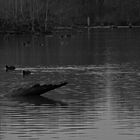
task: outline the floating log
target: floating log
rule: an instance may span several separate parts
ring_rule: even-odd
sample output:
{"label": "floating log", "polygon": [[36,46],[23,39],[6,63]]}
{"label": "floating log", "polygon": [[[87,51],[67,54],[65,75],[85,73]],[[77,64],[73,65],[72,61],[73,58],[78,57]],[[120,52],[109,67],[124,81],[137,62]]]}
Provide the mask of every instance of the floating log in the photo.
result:
{"label": "floating log", "polygon": [[45,85],[36,84],[30,87],[20,88],[17,89],[13,91],[12,92],[9,96],[15,96],[13,97],[18,96],[41,96],[39,95],[43,94],[47,92],[55,89],[66,85],[67,83],[68,82],[63,82],[59,84],[48,84],[50,85],[43,84]]}

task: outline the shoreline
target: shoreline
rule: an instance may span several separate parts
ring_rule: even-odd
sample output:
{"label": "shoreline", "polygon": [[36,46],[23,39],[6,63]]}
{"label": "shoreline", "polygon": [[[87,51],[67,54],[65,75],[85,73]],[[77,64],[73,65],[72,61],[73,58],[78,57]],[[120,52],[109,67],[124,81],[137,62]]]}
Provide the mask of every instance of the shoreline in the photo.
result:
{"label": "shoreline", "polygon": [[37,31],[33,31],[35,32],[29,31],[22,31],[18,30],[20,31],[8,30],[0,30],[0,34],[28,34],[41,35],[39,34],[48,35],[52,35],[53,33],[54,32],[60,30],[60,31],[63,30],[71,30],[69,31],[73,30],[86,29],[135,29],[140,28],[140,26],[132,26],[134,25],[130,26],[120,26],[112,25],[102,26],[98,25],[96,26],[77,26],[73,27],[71,26],[63,27],[65,26],[54,27],[53,30],[45,31],[47,32]]}

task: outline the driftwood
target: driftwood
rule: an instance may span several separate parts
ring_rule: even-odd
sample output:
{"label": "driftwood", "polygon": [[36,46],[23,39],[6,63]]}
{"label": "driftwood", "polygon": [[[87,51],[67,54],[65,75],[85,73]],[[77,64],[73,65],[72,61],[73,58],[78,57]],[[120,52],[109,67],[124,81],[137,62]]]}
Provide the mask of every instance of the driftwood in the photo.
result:
{"label": "driftwood", "polygon": [[11,92],[13,93],[9,94],[9,96],[13,97],[12,96],[16,97],[14,96],[40,96],[40,95],[45,93],[51,90],[53,90],[60,87],[64,86],[68,83],[67,82],[63,82],[59,84],[48,84],[50,85],[44,84],[45,85],[36,84],[30,87],[20,88],[19,88],[15,90]]}

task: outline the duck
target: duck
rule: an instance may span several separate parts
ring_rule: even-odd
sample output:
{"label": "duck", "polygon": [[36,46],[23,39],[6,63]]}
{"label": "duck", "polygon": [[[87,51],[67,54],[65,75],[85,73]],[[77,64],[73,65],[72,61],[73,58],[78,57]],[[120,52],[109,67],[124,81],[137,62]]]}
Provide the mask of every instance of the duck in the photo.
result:
{"label": "duck", "polygon": [[128,26],[131,30],[132,27],[132,24],[130,23],[129,22]]}
{"label": "duck", "polygon": [[117,29],[119,27],[116,25],[111,25],[112,30],[113,29]]}
{"label": "duck", "polygon": [[31,71],[27,70],[23,70],[23,76],[26,76],[31,74]]}
{"label": "duck", "polygon": [[30,41],[25,41],[27,42],[23,42],[23,46],[28,46],[30,43]]}
{"label": "duck", "polygon": [[60,35],[61,40],[62,39],[71,38],[72,35],[70,34],[65,34],[63,35],[64,34]]}
{"label": "duck", "polygon": [[60,34],[60,37],[61,39],[66,37],[62,34],[61,36]]}
{"label": "duck", "polygon": [[10,66],[6,65],[5,68],[6,66],[6,72],[10,70],[11,71],[15,70],[17,68],[14,66]]}

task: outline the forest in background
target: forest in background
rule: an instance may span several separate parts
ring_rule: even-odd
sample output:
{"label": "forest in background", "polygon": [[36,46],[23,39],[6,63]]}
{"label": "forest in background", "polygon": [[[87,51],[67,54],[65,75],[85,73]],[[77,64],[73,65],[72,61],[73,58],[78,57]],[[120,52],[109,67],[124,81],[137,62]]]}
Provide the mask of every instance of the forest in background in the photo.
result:
{"label": "forest in background", "polygon": [[67,26],[74,27],[81,26],[79,27],[86,26],[87,26],[87,18],[90,19],[90,26],[103,25],[126,25],[131,24],[136,25],[140,25],[140,0],[1,0],[0,3],[0,31],[6,31],[4,30],[13,31],[42,31],[40,32],[45,31],[52,29],[54,27],[58,27],[62,26],[63,27]]}

